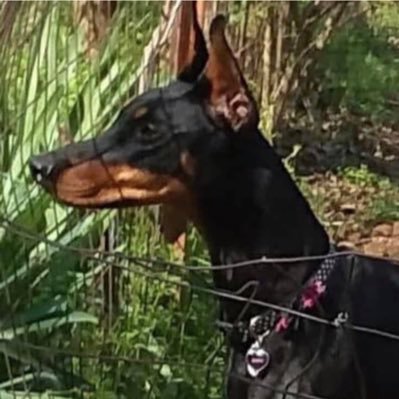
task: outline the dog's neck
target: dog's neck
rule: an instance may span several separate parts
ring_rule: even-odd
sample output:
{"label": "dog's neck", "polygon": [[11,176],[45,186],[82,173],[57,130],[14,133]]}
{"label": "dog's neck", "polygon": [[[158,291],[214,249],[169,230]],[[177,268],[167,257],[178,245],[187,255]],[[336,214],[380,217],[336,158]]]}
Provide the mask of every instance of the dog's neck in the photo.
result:
{"label": "dog's neck", "polygon": [[[201,160],[201,172],[196,183],[196,190],[198,198],[199,215],[205,238],[209,247],[213,264],[225,264],[257,259],[263,257],[288,257],[326,254],[329,248],[329,240],[326,232],[315,216],[307,202],[286,170],[277,154],[258,131],[249,135],[238,135],[227,143],[216,143],[211,157]],[[274,280],[275,289],[289,293],[294,288],[286,287],[278,287],[277,280],[284,284],[268,267],[250,273],[253,280],[265,280],[269,283]],[[248,273],[236,271],[230,279],[232,283],[227,285],[229,278],[221,278],[215,283],[233,289],[239,289],[248,279]],[[300,280],[306,276],[310,268],[314,268],[314,264],[305,264],[292,270],[293,276]]]}
{"label": "dog's neck", "polygon": [[198,180],[196,189],[201,221],[207,241],[211,251],[242,254],[243,260],[253,259],[263,256],[274,257],[285,256],[317,255],[325,253],[328,249],[328,238],[324,229],[315,216],[307,202],[286,170],[277,154],[260,133],[244,136],[238,136],[226,145],[220,146],[220,151],[215,150],[211,158],[206,159],[201,166],[201,175]]}

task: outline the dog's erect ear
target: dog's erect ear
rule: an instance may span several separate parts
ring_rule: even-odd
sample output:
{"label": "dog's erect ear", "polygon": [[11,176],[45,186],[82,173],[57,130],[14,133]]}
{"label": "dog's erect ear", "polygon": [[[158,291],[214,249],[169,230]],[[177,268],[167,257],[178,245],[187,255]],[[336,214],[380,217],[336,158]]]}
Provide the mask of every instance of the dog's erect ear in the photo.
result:
{"label": "dog's erect ear", "polygon": [[214,117],[218,118],[222,117],[235,131],[239,131],[242,127],[256,127],[259,121],[258,113],[255,101],[251,93],[225,36],[226,19],[221,15],[215,17],[211,24],[210,31],[210,41],[209,58],[205,73],[205,75],[211,85],[210,98],[209,97],[211,113]]}
{"label": "dog's erect ear", "polygon": [[179,62],[182,66],[178,75],[178,79],[187,82],[195,82],[203,71],[208,60],[208,53],[206,44],[203,33],[198,20],[197,3],[196,1],[190,1],[191,4],[183,4],[182,18],[186,18],[189,20],[190,28],[190,32],[188,36],[188,44],[182,48],[182,52],[179,56]]}

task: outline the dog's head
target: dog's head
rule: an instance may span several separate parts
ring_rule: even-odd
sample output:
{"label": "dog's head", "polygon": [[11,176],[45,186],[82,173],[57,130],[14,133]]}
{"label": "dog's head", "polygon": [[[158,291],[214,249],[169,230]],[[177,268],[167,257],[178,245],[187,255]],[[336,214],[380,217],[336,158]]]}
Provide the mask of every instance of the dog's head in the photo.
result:
{"label": "dog's head", "polygon": [[171,204],[182,206],[191,200],[190,180],[197,171],[196,145],[205,146],[210,135],[218,133],[227,135],[242,134],[247,129],[258,125],[258,115],[255,104],[225,36],[225,19],[220,15],[211,22],[208,49],[197,20],[195,3],[192,12],[192,28],[194,35],[190,60],[174,82],[165,87],[153,89],[141,94],[124,107],[110,128],[99,136],[87,141],[73,143],[54,151],[32,157],[30,161],[30,168],[35,181],[52,193],[57,200],[69,205],[86,208],[133,206],[149,204]]}

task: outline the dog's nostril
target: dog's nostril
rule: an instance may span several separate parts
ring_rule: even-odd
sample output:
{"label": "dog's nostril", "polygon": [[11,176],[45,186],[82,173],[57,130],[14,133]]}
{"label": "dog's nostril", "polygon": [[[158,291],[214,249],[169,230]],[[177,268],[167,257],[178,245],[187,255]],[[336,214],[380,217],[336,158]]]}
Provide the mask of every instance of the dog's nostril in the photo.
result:
{"label": "dog's nostril", "polygon": [[29,164],[30,169],[32,175],[37,182],[41,182],[41,180],[49,177],[52,172],[54,168],[53,164],[40,157],[34,157],[30,159]]}

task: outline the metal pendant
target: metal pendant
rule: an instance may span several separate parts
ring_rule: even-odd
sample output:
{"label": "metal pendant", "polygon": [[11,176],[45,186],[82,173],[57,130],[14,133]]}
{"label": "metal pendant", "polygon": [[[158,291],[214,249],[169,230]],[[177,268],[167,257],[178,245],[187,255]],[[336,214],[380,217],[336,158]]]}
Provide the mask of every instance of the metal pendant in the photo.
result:
{"label": "metal pendant", "polygon": [[270,362],[270,355],[265,349],[261,347],[259,341],[255,341],[248,350],[245,358],[246,364],[246,368],[248,373],[252,378],[256,378],[263,370],[267,368]]}

